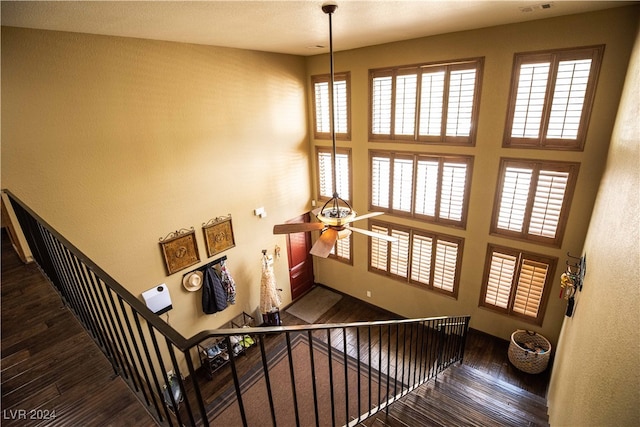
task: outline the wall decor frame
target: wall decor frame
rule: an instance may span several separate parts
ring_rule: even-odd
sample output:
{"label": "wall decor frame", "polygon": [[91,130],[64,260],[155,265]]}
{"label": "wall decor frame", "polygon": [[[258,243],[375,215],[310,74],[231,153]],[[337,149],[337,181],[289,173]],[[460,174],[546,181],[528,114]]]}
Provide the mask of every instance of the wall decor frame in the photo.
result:
{"label": "wall decor frame", "polygon": [[219,217],[210,220],[206,223],[202,224],[207,250],[208,257],[211,257],[235,246],[235,242],[233,232],[231,214],[227,216]]}
{"label": "wall decor frame", "polygon": [[190,229],[181,229],[174,232],[170,233],[165,237],[159,239],[168,274],[170,275],[197,263],[200,261],[199,253],[195,236],[195,230],[192,226]]}

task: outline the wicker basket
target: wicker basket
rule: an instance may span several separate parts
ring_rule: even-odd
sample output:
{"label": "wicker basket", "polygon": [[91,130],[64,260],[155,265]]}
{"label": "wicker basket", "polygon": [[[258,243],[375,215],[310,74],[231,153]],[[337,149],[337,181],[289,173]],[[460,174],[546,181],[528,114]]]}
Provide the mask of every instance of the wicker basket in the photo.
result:
{"label": "wicker basket", "polygon": [[524,372],[534,374],[543,372],[547,367],[551,352],[551,345],[547,339],[541,335],[531,331],[518,330],[512,333],[510,344],[508,350],[508,357],[510,361],[515,367]]}

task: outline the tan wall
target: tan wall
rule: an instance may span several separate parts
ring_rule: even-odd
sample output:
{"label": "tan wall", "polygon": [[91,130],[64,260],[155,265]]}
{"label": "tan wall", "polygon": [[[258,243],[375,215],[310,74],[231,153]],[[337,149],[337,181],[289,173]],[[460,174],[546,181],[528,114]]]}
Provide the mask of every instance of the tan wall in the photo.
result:
{"label": "tan wall", "polygon": [[[351,71],[352,143],[339,142],[338,146],[352,146],[354,181],[354,210],[365,214],[368,206],[368,149],[413,150],[431,153],[469,154],[475,156],[467,229],[461,230],[386,216],[379,217],[403,224],[465,238],[459,296],[457,300],[377,275],[367,271],[367,237],[354,235],[354,267],[330,259],[316,262],[316,280],[347,293],[408,317],[470,314],[472,327],[506,339],[517,328],[535,329],[555,343],[559,334],[566,303],[558,298],[560,282],[559,277],[563,269],[567,251],[577,255],[581,252],[600,177],[602,172],[631,48],[638,9],[622,8],[599,12],[443,35],[336,53],[335,68],[337,72]],[[368,113],[368,69],[389,66],[458,59],[485,56],[477,141],[475,147],[420,146],[398,143],[369,143],[367,139]],[[568,152],[501,148],[510,80],[514,53],[540,50],[582,46],[606,44],[591,122],[584,152]],[[500,156],[581,162],[581,167],[562,247],[558,249],[489,236],[489,228]],[[559,260],[543,325],[536,327],[478,307],[486,249],[489,242],[554,256]],[[308,75],[328,73],[328,57],[324,55],[308,59]],[[313,141],[317,145],[327,145],[328,141]],[[366,296],[366,290],[373,292],[370,300]],[[334,19],[337,23],[340,18],[338,11]]]}
{"label": "tan wall", "polygon": [[573,317],[565,319],[559,341],[549,393],[549,410],[551,425],[610,426],[640,426],[640,329],[640,289],[638,282],[640,275],[640,239],[638,213],[640,209],[640,31],[638,33],[612,138],[605,171],[596,201],[584,247],[587,263],[587,270],[583,290],[576,298],[576,310]]}
{"label": "tan wall", "polygon": [[[273,224],[295,217],[306,210],[310,199],[305,63],[301,57],[205,46],[2,27],[2,186],[13,192],[137,297],[143,291],[165,281],[170,290],[174,308],[169,314],[170,324],[187,337],[204,329],[213,329],[243,310],[250,312],[258,308],[262,249],[272,252],[278,244],[285,255],[275,263],[276,278],[285,290],[282,300],[290,301],[284,236],[272,236]],[[208,260],[201,226],[211,218],[232,214],[236,247],[227,251],[229,269],[237,282],[238,304],[214,316],[201,313],[200,293],[188,293],[181,285],[183,271],[167,277],[158,239],[181,228],[195,227],[202,265]],[[253,209],[264,206],[268,216],[262,220],[253,215]]]}

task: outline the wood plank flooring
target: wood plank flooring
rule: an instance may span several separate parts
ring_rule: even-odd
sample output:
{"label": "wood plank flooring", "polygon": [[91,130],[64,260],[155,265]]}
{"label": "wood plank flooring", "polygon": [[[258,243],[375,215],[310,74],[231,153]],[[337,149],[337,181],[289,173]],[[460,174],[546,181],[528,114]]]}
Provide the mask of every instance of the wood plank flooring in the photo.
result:
{"label": "wood plank flooring", "polygon": [[[110,364],[82,327],[62,304],[57,294],[35,266],[22,264],[2,233],[2,336],[0,353],[2,374],[2,426],[60,425],[109,426],[151,426],[157,425],[119,376],[114,378]],[[509,364],[507,357],[508,342],[471,329],[468,339],[463,366],[448,371],[435,383],[430,383],[418,392],[393,405],[388,415],[381,413],[361,425],[366,426],[410,426],[453,425],[445,423],[451,412],[476,414],[475,410],[465,410],[459,400],[459,396],[470,396],[470,401],[478,400],[480,391],[488,387],[487,383],[498,383],[506,394],[501,399],[507,402],[528,402],[532,399],[544,408],[549,372],[536,375],[524,374]],[[398,316],[344,294],[341,300],[318,319],[317,323],[332,323],[394,319]],[[230,378],[220,374],[212,381],[202,378],[204,400],[209,402]],[[307,323],[282,310],[283,325],[301,325]],[[259,351],[250,351],[238,361],[251,365],[259,358]],[[477,415],[474,425],[496,424],[495,419]],[[541,421],[521,425],[544,425],[545,409],[542,409]],[[425,415],[430,405],[435,415]],[[36,415],[36,420],[16,419]],[[55,420],[42,419],[48,414],[51,419],[55,411]],[[506,419],[501,425],[516,425]],[[447,387],[456,382],[454,389]]]}
{"label": "wood plank flooring", "polygon": [[114,377],[114,372],[109,362],[73,315],[62,303],[61,299],[34,264],[24,265],[13,250],[4,229],[2,233],[1,332],[0,352],[1,360],[1,397],[2,413],[0,422],[3,427],[16,426],[157,426],[154,420],[120,377]]}

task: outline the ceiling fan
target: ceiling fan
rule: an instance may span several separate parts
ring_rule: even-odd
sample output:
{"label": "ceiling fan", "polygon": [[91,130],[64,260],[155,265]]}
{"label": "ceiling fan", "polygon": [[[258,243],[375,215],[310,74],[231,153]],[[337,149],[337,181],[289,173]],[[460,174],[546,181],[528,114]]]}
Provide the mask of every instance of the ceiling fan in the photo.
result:
{"label": "ceiling fan", "polygon": [[328,257],[337,240],[348,237],[354,231],[375,238],[391,241],[397,241],[393,237],[350,226],[353,222],[384,214],[380,211],[358,216],[349,203],[340,197],[337,192],[336,177],[336,136],[334,114],[334,99],[333,95],[334,77],[333,45],[332,36],[332,15],[338,7],[334,1],[322,4],[322,11],[329,16],[330,71],[329,100],[329,112],[332,140],[332,181],[333,197],[326,202],[321,208],[311,211],[320,222],[306,223],[295,223],[274,225],[273,234],[285,234],[320,230],[321,234],[310,250],[310,254],[324,258]]}

